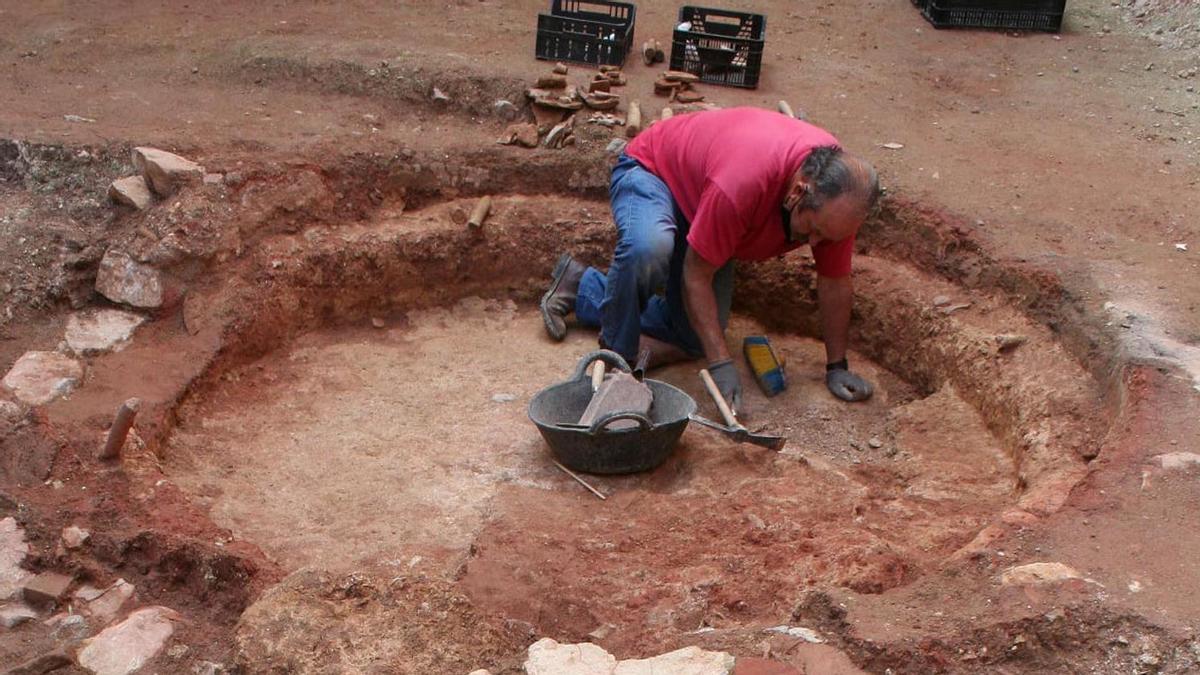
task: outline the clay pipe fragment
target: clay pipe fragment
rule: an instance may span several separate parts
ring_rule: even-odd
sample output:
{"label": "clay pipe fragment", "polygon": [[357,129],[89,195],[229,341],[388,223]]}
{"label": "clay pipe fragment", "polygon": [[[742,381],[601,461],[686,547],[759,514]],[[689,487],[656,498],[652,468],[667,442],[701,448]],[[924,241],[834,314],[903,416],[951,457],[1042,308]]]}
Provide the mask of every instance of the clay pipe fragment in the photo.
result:
{"label": "clay pipe fragment", "polygon": [[491,196],[485,196],[481,198],[472,211],[468,221],[468,226],[473,229],[480,229],[488,215],[491,207]]}
{"label": "clay pipe fragment", "polygon": [[[748,442],[778,451],[783,447],[786,441],[784,437],[755,433],[751,432],[737,421],[735,413],[731,410],[707,369],[702,369],[699,374],[708,392],[717,406],[728,428],[726,432],[739,442]],[[712,423],[706,426],[714,426]],[[718,424],[713,428],[719,428]]]}
{"label": "clay pipe fragment", "polygon": [[778,111],[788,117],[795,118],[795,114],[790,106],[786,100],[780,100],[777,105]]}
{"label": "clay pipe fragment", "polygon": [[631,101],[629,104],[626,117],[625,134],[627,138],[633,138],[640,132],[642,123],[640,104],[636,101]]}
{"label": "clay pipe fragment", "polygon": [[121,404],[116,413],[115,418],[109,430],[105,444],[99,456],[100,460],[115,460],[120,458],[120,454],[126,440],[129,431],[133,424],[140,407],[141,401],[137,398],[130,398]]}

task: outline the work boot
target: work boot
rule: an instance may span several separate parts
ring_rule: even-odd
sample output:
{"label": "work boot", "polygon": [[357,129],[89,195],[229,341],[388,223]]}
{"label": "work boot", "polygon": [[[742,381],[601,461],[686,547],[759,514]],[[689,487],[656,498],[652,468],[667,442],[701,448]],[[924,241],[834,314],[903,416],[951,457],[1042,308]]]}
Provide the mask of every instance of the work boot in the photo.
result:
{"label": "work boot", "polygon": [[553,340],[562,341],[566,335],[565,317],[574,311],[580,281],[585,270],[585,266],[574,260],[570,254],[564,253],[559,257],[553,272],[551,286],[541,299],[540,308],[546,330]]}

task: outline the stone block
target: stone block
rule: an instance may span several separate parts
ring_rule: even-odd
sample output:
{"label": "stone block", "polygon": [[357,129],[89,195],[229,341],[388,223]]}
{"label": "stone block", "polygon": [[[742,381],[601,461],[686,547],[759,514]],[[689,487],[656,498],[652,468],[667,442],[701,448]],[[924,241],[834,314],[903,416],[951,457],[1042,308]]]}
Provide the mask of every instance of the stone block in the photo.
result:
{"label": "stone block", "polygon": [[126,253],[110,248],[102,258],[97,275],[96,290],[112,301],[146,309],[156,309],[163,304],[163,285],[159,271],[148,265],[135,261]]}
{"label": "stone block", "polygon": [[152,204],[152,195],[144,177],[139,175],[114,180],[110,185],[107,196],[115,203],[132,207],[138,210],[145,210]]}
{"label": "stone block", "polygon": [[618,663],[612,675],[657,675],[661,673],[670,673],[674,675],[731,675],[736,660],[733,655],[723,652],[711,652],[692,646],[647,659],[626,660]]}
{"label": "stone block", "polygon": [[142,174],[153,191],[160,196],[170,196],[181,184],[202,182],[205,174],[204,167],[178,155],[151,147],[138,147],[133,150],[132,160],[135,166]]}
{"label": "stone block", "polygon": [[157,606],[138,610],[132,613],[123,621],[107,628],[97,635],[84,641],[78,656],[79,665],[89,670],[96,675],[128,675],[138,670],[158,654],[174,631],[174,622],[180,618],[177,613],[165,607]]}
{"label": "stone block", "polygon": [[524,667],[526,675],[611,675],[617,663],[616,658],[600,647],[589,643],[571,644],[561,644],[550,638],[543,638],[530,646]]}
{"label": "stone block", "polygon": [[68,319],[65,337],[67,344],[74,353],[81,355],[93,355],[110,351],[119,351],[132,336],[137,327],[145,321],[145,317],[133,313],[111,309],[101,309],[74,313]]}
{"label": "stone block", "polygon": [[23,403],[32,406],[43,405],[74,390],[83,376],[83,369],[79,362],[65,355],[55,352],[31,351],[22,355],[4,377],[1,383],[7,388]]}
{"label": "stone block", "polygon": [[56,606],[66,593],[73,582],[74,577],[54,572],[42,572],[27,582],[23,588],[23,597],[25,601],[34,606]]}

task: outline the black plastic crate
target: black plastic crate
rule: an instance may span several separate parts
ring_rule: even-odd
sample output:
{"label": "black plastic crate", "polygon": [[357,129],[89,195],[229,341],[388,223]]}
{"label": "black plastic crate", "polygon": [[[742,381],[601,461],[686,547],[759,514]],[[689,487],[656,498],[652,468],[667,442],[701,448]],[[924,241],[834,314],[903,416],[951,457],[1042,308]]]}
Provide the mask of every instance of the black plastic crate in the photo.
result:
{"label": "black plastic crate", "polygon": [[550,14],[541,13],[538,17],[535,51],[536,59],[579,63],[594,66],[607,65],[622,66],[626,56],[632,50],[636,9],[633,4],[600,0],[553,0]]}
{"label": "black plastic crate", "polygon": [[1067,0],[926,0],[923,13],[927,20],[937,28],[956,27],[1059,32]]}
{"label": "black plastic crate", "polygon": [[[689,6],[685,6],[680,9],[678,22],[673,32],[670,68],[695,74],[705,83],[756,89],[759,80],[764,46],[766,20],[764,15]],[[685,23],[690,24],[690,30],[682,30],[678,27]]]}

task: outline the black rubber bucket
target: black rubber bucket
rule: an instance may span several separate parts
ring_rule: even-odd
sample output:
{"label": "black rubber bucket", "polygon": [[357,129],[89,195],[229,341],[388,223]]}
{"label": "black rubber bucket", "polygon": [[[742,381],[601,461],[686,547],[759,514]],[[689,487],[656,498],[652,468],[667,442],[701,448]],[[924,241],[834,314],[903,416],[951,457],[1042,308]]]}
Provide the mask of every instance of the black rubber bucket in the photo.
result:
{"label": "black rubber bucket", "polygon": [[[632,413],[619,413],[600,418],[589,428],[579,427],[577,423],[593,396],[588,368],[595,360],[601,360],[611,367],[630,373],[628,362],[615,352],[600,350],[583,356],[570,380],[545,388],[534,396],[530,403],[528,414],[546,441],[556,459],[571,470],[595,474],[624,474],[651,470],[665,462],[676,445],[696,408],[694,400],[682,390],[666,383],[650,379],[643,380],[653,393],[653,402],[648,416]],[[638,422],[637,427],[612,430],[606,426],[619,419],[632,419]]]}

